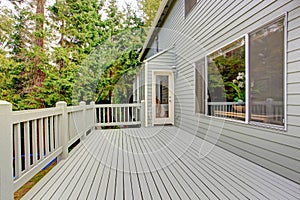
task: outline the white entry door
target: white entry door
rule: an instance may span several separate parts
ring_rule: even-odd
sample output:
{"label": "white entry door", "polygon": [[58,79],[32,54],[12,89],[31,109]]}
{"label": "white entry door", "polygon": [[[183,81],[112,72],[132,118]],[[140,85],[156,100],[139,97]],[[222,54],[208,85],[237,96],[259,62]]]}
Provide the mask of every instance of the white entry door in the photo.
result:
{"label": "white entry door", "polygon": [[152,113],[153,125],[172,124],[174,124],[174,79],[173,72],[171,71],[153,71],[152,76]]}

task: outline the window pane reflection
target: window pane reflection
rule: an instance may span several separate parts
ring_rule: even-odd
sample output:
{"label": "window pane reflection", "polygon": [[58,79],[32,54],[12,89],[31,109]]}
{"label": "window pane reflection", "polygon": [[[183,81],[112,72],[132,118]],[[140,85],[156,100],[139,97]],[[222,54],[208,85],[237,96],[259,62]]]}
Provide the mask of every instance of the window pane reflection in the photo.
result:
{"label": "window pane reflection", "polygon": [[169,116],[169,83],[168,76],[166,75],[159,75],[157,76],[156,77],[156,117],[159,118],[168,118]]}
{"label": "window pane reflection", "polygon": [[251,90],[250,99],[250,120],[253,121],[279,125],[284,125],[283,121],[284,117],[284,66],[284,20],[281,19],[260,29],[250,35],[250,92]]}

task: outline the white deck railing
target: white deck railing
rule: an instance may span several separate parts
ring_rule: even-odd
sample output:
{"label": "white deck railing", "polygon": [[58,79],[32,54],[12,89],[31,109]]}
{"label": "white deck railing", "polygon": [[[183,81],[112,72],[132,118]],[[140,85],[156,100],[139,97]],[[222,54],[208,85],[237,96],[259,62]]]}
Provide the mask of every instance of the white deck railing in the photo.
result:
{"label": "white deck railing", "polygon": [[110,126],[133,125],[139,125],[143,124],[143,104],[124,104],[102,105],[96,105],[93,103],[87,105],[83,102],[78,106],[67,107],[66,102],[58,102],[55,108],[31,110],[25,111],[12,111],[12,105],[4,101],[0,101],[0,145],[1,149],[0,154],[0,199],[13,199],[13,193],[21,187],[49,163],[56,158],[60,160],[68,157],[68,148],[80,139],[84,139],[96,126]]}
{"label": "white deck railing", "polygon": [[136,104],[111,104],[97,105],[95,106],[96,110],[96,126],[118,126],[137,125],[141,125],[141,104],[134,103]]}

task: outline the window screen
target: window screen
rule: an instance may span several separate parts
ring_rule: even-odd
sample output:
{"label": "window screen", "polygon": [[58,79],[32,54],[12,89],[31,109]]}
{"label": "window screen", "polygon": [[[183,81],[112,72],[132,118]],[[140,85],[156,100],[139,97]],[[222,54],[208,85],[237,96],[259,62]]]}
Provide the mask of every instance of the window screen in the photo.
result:
{"label": "window screen", "polygon": [[250,71],[250,121],[279,125],[284,125],[284,59],[284,19],[282,18],[261,28],[250,34],[250,53],[249,57]]}

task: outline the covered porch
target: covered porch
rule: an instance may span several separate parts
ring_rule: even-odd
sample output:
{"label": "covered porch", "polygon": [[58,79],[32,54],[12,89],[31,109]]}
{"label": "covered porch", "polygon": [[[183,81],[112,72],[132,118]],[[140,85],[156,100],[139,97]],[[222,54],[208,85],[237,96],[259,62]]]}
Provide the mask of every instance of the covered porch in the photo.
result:
{"label": "covered porch", "polygon": [[102,130],[95,130],[73,150],[69,157],[61,162],[34,187],[23,199],[298,199],[300,195],[300,186],[295,183],[216,146],[212,145],[193,135],[173,126],[157,126],[157,127]]}

